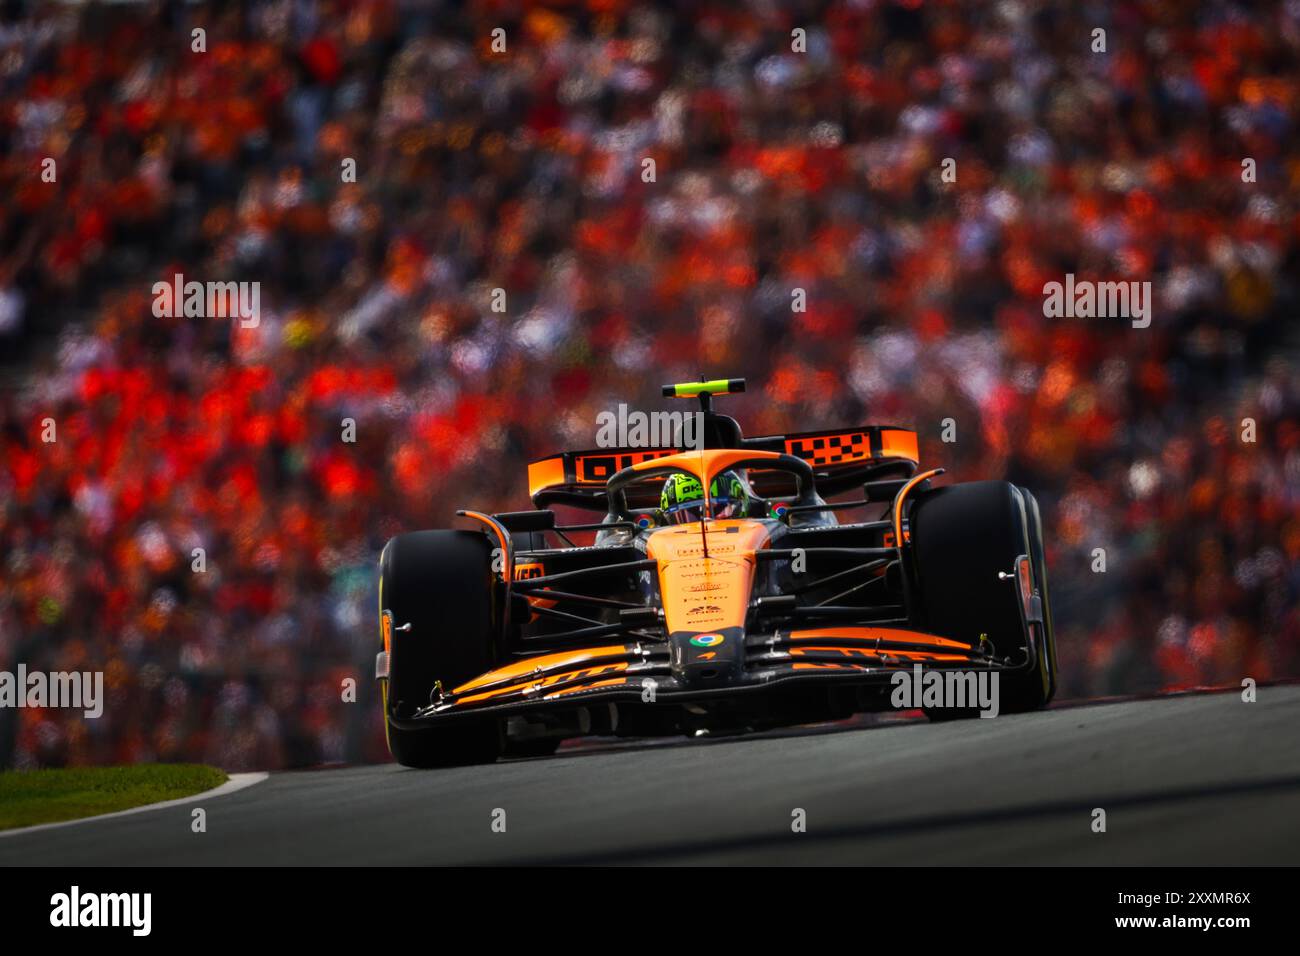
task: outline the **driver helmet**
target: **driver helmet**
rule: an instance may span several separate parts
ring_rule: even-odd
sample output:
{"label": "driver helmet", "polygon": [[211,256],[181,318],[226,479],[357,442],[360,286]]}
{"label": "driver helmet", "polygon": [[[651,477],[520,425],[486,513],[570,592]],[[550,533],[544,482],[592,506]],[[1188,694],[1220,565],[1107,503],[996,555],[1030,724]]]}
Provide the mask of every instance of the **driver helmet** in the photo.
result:
{"label": "driver helmet", "polygon": [[[682,524],[700,520],[705,508],[705,501],[701,482],[693,474],[675,473],[668,478],[662,490],[660,508],[668,524]],[[728,518],[743,517],[749,514],[753,499],[746,484],[734,470],[720,472],[713,480],[709,490],[709,518]]]}

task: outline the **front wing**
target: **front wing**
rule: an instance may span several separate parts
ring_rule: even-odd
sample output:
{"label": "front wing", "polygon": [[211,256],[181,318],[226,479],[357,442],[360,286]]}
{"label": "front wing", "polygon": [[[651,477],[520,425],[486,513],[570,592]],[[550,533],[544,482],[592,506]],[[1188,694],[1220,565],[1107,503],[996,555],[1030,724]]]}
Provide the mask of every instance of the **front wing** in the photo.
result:
{"label": "front wing", "polygon": [[1010,672],[1030,666],[1031,660],[1012,661],[943,637],[905,628],[868,626],[828,626],[744,636],[745,665],[740,675],[713,686],[689,685],[673,674],[667,644],[644,642],[605,645],[530,657],[493,670],[453,689],[436,691],[431,704],[405,719],[391,718],[398,727],[415,728],[442,721],[490,714],[500,716],[580,704],[627,701],[678,704],[755,693],[790,684],[833,681],[869,685],[887,685],[894,674],[914,668]]}

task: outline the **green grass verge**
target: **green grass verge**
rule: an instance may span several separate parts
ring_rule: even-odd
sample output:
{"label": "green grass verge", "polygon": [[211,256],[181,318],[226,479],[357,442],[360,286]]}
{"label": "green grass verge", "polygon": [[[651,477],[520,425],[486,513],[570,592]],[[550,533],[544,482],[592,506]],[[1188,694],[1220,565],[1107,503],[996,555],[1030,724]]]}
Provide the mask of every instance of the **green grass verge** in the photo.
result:
{"label": "green grass verge", "polygon": [[50,769],[0,772],[0,830],[75,819],[123,810],[146,804],[186,797],[218,786],[228,779],[224,772],[210,766],[185,764],[145,764],[122,767]]}

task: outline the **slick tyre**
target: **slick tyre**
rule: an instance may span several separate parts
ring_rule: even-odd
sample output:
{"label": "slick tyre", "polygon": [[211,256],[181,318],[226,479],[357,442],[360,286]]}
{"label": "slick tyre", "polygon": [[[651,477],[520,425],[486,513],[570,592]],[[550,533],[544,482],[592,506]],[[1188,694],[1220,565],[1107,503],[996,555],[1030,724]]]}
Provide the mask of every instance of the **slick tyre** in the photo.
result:
{"label": "slick tyre", "polygon": [[[978,647],[982,633],[993,643],[996,655],[1019,661],[1029,652],[1030,666],[999,674],[999,713],[1016,713],[1041,708],[1052,698],[1052,654],[1033,647],[1026,649],[1015,581],[999,579],[999,572],[1011,572],[1019,555],[1028,555],[1047,609],[1045,572],[1041,577],[1041,526],[1036,503],[1011,484],[1000,481],[981,481],[942,487],[918,497],[911,512],[910,529],[920,623],[933,633]],[[946,709],[926,712],[932,720],[974,717],[979,711]],[[1033,536],[1039,538],[1036,560]]]}
{"label": "slick tyre", "polygon": [[490,762],[502,754],[503,732],[500,720],[492,718],[451,723],[445,726],[415,729],[394,726],[394,719],[409,718],[416,710],[429,704],[436,684],[448,690],[491,669],[495,664],[499,615],[497,589],[491,569],[491,549],[484,535],[471,531],[433,530],[402,534],[387,542],[380,559],[380,596],[381,634],[385,610],[392,615],[389,656],[389,677],[383,684],[384,721],[389,749],[395,760],[408,767],[427,768]]}

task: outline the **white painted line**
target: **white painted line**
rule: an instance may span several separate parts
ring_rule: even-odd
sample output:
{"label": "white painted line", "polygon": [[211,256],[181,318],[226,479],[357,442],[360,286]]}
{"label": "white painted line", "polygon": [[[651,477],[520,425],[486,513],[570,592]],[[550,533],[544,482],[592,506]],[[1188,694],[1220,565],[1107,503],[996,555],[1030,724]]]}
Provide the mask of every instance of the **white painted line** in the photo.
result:
{"label": "white painted line", "polygon": [[0,838],[98,821],[187,804],[231,794],[263,781],[270,775],[266,772],[231,774],[226,782],[215,788],[190,796],[143,805],[115,812],[13,829],[0,830]]}

